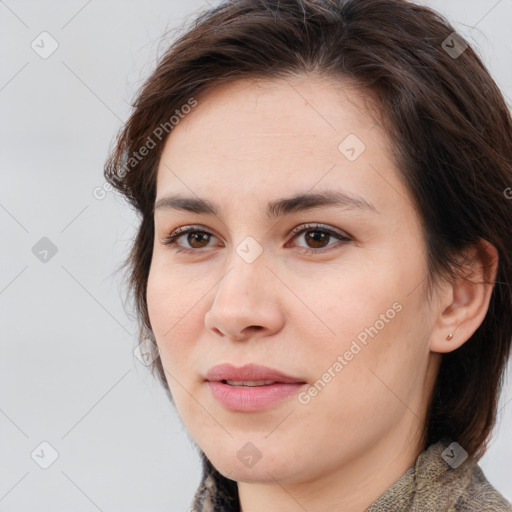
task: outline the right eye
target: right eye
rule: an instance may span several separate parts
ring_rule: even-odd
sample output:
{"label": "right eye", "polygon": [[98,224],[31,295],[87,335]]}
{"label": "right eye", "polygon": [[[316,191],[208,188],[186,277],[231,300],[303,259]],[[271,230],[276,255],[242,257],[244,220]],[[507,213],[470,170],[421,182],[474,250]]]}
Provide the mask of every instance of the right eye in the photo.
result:
{"label": "right eye", "polygon": [[[161,244],[168,246],[177,246],[180,248],[175,248],[176,252],[197,252],[197,249],[203,249],[207,246],[203,245],[198,248],[195,244],[202,244],[206,241],[207,243],[213,235],[207,231],[200,229],[196,226],[186,226],[177,229],[163,239]],[[185,238],[191,247],[184,247],[177,241],[185,235],[189,235]]]}

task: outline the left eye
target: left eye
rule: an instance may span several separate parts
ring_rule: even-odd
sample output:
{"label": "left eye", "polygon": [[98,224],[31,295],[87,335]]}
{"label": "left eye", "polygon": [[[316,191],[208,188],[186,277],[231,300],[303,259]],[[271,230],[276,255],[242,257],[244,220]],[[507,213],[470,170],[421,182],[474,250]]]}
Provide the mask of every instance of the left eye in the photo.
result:
{"label": "left eye", "polygon": [[306,235],[305,240],[312,245],[306,246],[305,248],[305,252],[322,252],[314,249],[322,249],[329,246],[324,244],[328,239],[335,238],[344,243],[351,242],[352,240],[349,236],[342,232],[329,227],[315,224],[316,225],[306,225],[295,228],[292,232],[293,238],[298,238],[302,233]]}
{"label": "left eye", "polygon": [[[316,225],[304,225],[296,228],[292,231],[293,239],[299,237],[299,235],[306,234],[305,240],[309,245],[305,247],[300,245],[306,252],[315,253],[322,252],[323,247],[330,247],[326,243],[329,239],[334,237],[344,244],[353,240],[344,233],[333,229],[329,226]],[[162,244],[168,246],[177,246],[181,247],[175,250],[178,252],[197,252],[197,249],[203,249],[207,247],[201,244],[208,243],[213,235],[207,231],[198,229],[193,226],[188,227],[179,228],[162,240]],[[178,244],[178,240],[188,234],[186,239],[191,247],[184,247]]]}

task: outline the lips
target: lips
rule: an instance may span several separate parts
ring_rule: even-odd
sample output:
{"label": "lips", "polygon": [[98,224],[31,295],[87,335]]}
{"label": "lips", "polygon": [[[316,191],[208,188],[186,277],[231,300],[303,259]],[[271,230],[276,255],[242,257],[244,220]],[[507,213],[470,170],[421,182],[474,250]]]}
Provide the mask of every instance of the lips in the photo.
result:
{"label": "lips", "polygon": [[214,398],[227,409],[234,412],[257,413],[278,405],[282,401],[293,398],[306,383],[303,379],[285,374],[273,368],[252,364],[248,364],[239,368],[227,363],[215,366],[209,370],[206,376],[206,382]]}
{"label": "lips", "polygon": [[239,383],[244,381],[248,383],[256,381],[264,381],[281,384],[302,384],[306,382],[303,379],[288,375],[281,372],[276,369],[254,364],[248,364],[238,368],[230,364],[226,363],[212,367],[207,373],[205,380],[212,382],[230,381]]}

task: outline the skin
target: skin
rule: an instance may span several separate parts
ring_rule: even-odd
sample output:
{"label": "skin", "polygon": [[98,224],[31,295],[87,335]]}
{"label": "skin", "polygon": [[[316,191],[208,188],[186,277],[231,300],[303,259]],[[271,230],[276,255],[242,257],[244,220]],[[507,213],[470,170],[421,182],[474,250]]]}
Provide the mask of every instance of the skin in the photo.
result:
{"label": "skin", "polygon": [[[412,466],[423,448],[419,442],[428,400],[443,352],[455,350],[473,334],[486,314],[493,286],[474,279],[439,284],[430,298],[426,291],[426,251],[420,220],[389,152],[390,142],[371,110],[371,102],[352,84],[309,75],[274,81],[244,80],[216,87],[175,127],[165,143],[157,174],[157,201],[170,193],[205,198],[220,205],[221,216],[160,209],[155,210],[155,238],[147,292],[150,320],[177,410],[190,435],[224,476],[237,481],[242,512],[363,511]],[[327,372],[364,329],[375,324],[396,303],[402,308],[380,329],[324,388],[305,405],[295,395],[258,412],[232,412],[215,400],[204,380],[207,370],[218,363],[259,363],[300,378],[311,386]],[[324,206],[270,220],[265,215],[266,202],[301,192],[315,192],[323,188],[357,194],[375,206],[377,212]],[[291,229],[307,223],[320,223],[349,235],[351,242],[341,242],[332,236],[315,245],[309,230],[294,236]],[[202,241],[183,234],[178,243],[196,253],[175,252],[178,246],[164,246],[162,240],[178,227],[194,225],[213,234]],[[471,269],[478,278],[493,278],[497,263],[483,268],[496,254],[493,247],[485,244],[475,252]],[[355,161],[348,160],[337,147],[350,134],[355,134],[367,147]],[[263,253],[249,264],[235,250],[248,235],[257,241]],[[247,442],[254,443],[262,457],[253,467],[246,467],[236,455]]]}

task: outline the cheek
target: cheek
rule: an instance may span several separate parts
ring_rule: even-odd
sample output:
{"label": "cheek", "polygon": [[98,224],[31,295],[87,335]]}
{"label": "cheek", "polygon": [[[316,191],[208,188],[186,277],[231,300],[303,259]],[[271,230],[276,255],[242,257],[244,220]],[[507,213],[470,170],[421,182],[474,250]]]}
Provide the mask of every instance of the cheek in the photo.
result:
{"label": "cheek", "polygon": [[175,293],[176,287],[172,280],[159,270],[158,266],[152,265],[148,278],[147,291],[147,301],[149,317],[152,329],[157,341],[161,340],[173,324],[173,319],[176,310],[172,307],[175,302]]}
{"label": "cheek", "polygon": [[179,340],[191,341],[189,335],[184,335],[184,330],[198,329],[197,313],[191,305],[195,304],[198,309],[198,291],[194,289],[194,285],[184,281],[175,270],[170,270],[157,261],[152,264],[148,278],[147,291],[147,297],[148,313],[152,329],[164,363],[170,364],[171,362],[168,357],[170,350],[179,351],[182,346],[187,346],[187,343],[179,343]]}
{"label": "cheek", "polygon": [[323,349],[340,349],[360,334],[363,341],[365,328],[372,326],[377,322],[377,330],[383,331],[400,316],[397,312],[403,299],[401,282],[404,277],[392,266],[387,266],[382,259],[378,261],[354,262],[344,261],[343,267],[339,265],[326,270],[326,267],[296,273],[296,275],[288,274],[286,281],[293,283],[293,292],[300,300],[295,300],[293,307],[295,312],[292,324],[299,321],[304,331],[310,335],[316,347]]}
{"label": "cheek", "polygon": [[[419,330],[413,305],[403,300],[399,303],[392,301],[392,297],[384,295],[363,305],[356,299],[340,301],[338,313],[325,317],[336,332],[335,336],[314,336],[310,329],[305,334],[312,344],[310,348],[302,354],[303,361],[308,361],[312,383],[301,398],[297,418],[315,426],[316,433],[328,440],[334,431],[345,439],[347,444],[357,446],[365,436],[370,440],[393,428],[402,417],[417,422],[413,415],[420,411],[420,405],[417,400],[422,382],[421,376],[427,355],[420,339],[416,339],[414,329]],[[342,456],[345,449],[328,443],[326,450],[341,450],[337,455]],[[333,455],[325,452],[327,458]]]}
{"label": "cheek", "polygon": [[[382,396],[397,400],[387,386],[405,398],[414,387],[415,371],[403,373],[403,369],[417,368],[419,372],[428,356],[428,316],[424,310],[425,299],[418,284],[424,276],[420,257],[408,265],[396,266],[393,253],[389,252],[364,265],[352,265],[347,272],[337,271],[329,276],[309,274],[307,279],[295,282],[294,290],[317,315],[313,315],[310,311],[295,316],[295,323],[300,322],[301,339],[308,340],[308,346],[304,345],[301,357],[304,361],[309,361],[314,379],[320,379],[319,387],[328,382],[329,393],[321,392],[326,400],[337,400],[342,396],[345,403],[356,409],[366,403],[362,409],[366,409],[367,403],[361,400],[362,395],[378,409]],[[311,283],[324,286],[312,287]]]}
{"label": "cheek", "polygon": [[[185,326],[192,327],[197,324],[197,312],[201,305],[201,299],[208,287],[204,280],[198,276],[192,276],[178,266],[169,264],[165,257],[157,252],[153,259],[148,277],[147,294],[148,311],[153,331],[157,339],[164,341],[172,336],[175,331]],[[193,324],[190,318],[194,318],[195,322]]]}

